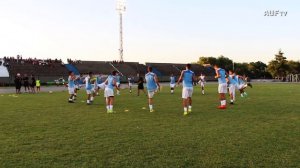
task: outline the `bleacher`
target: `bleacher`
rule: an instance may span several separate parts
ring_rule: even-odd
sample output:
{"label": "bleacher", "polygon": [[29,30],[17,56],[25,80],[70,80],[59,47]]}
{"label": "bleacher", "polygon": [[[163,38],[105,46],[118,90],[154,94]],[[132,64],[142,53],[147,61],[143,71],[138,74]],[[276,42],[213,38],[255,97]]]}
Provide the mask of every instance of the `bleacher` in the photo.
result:
{"label": "bleacher", "polygon": [[34,65],[30,63],[23,63],[13,62],[9,62],[8,70],[10,75],[10,82],[13,82],[14,78],[14,76],[18,73],[26,74],[29,75],[33,75],[39,78],[42,82],[46,82],[53,81],[57,79],[62,77],[66,78],[68,75],[68,71],[65,67],[65,66],[60,63],[53,63],[50,65]]}
{"label": "bleacher", "polygon": [[[35,63],[23,61],[24,62],[17,61],[14,58],[13,61],[7,62],[9,63],[6,67],[2,65],[2,70],[0,67],[0,83],[14,83],[14,78],[17,73],[21,73],[21,75],[27,74],[28,76],[33,75],[39,78],[43,83],[48,82],[52,82],[62,77],[67,80],[68,71],[73,71],[77,75],[82,74],[86,74],[92,72],[95,74],[102,74],[106,75],[111,74],[112,71],[115,70],[119,71],[123,76],[121,79],[122,82],[126,82],[129,76],[135,77],[140,76],[144,76],[147,71],[147,66],[152,66],[154,71],[159,77],[161,82],[168,82],[171,74],[178,76],[180,75],[181,71],[185,69],[186,64],[162,63],[151,63],[141,64],[137,62],[117,62],[95,61],[83,61],[71,62],[65,65],[60,62],[54,62],[50,60],[50,63],[45,62],[44,64],[43,60],[38,60],[39,63]],[[202,73],[207,76],[206,80],[214,80],[214,71],[212,67],[204,67],[200,65],[196,64],[192,64],[192,69],[198,77]],[[5,68],[7,72],[6,76],[1,77],[1,72],[5,73]]]}
{"label": "bleacher", "polygon": [[73,66],[74,66],[78,69],[79,73],[84,74],[88,74],[86,73],[93,72],[95,74],[110,74],[114,69],[110,64],[110,62],[100,61],[82,61],[79,63],[73,64]]}
{"label": "bleacher", "polygon": [[140,71],[139,67],[141,67],[138,62],[126,62],[122,63],[112,63],[110,64],[114,67],[125,76],[136,76],[137,74],[144,73],[146,68],[142,68]]}

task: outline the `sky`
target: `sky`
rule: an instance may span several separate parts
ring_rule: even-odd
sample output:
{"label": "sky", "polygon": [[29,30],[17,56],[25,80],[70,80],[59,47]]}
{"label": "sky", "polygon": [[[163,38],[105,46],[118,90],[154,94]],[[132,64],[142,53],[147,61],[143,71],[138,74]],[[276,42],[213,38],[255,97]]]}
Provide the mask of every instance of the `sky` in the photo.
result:
{"label": "sky", "polygon": [[[211,56],[216,57],[223,55],[237,62],[250,62],[261,61],[268,63],[281,48],[288,60],[300,60],[300,9],[300,0],[294,0],[162,0],[126,0],[127,10],[124,14],[124,60],[143,63],[148,62],[164,62],[183,63],[196,62],[200,56]],[[119,17],[116,8],[116,0],[0,0],[0,57],[21,55],[25,58],[31,57],[44,58],[61,58],[65,60],[69,58],[83,60],[92,60],[111,61],[119,58]],[[286,17],[277,16],[264,16],[266,10],[276,10],[288,12]]]}

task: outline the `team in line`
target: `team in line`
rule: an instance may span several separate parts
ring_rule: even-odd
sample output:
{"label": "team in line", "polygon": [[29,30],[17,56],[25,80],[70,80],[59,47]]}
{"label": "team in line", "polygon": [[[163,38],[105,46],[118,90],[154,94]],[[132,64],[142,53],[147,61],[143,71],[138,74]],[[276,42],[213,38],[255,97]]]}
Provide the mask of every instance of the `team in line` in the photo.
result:
{"label": "team in line", "polygon": [[[94,101],[94,97],[99,93],[99,89],[103,89],[106,102],[107,113],[113,113],[114,95],[114,88],[116,88],[118,96],[120,93],[120,76],[117,71],[113,71],[110,76],[109,74],[104,82],[100,76],[94,76],[91,71],[82,81],[82,77],[77,77],[73,72],[69,72],[68,83],[68,89],[70,97],[68,98],[69,103],[73,103],[76,98],[80,83],[84,83],[87,95],[87,99],[86,103],[89,105]],[[249,83],[245,82],[245,79],[231,71],[228,73],[223,69],[215,65],[214,67],[216,75],[215,78],[219,81],[218,90],[220,102],[220,106],[217,107],[220,109],[226,109],[226,95],[229,90],[230,97],[230,104],[234,104],[235,98],[235,93],[237,88],[240,91],[241,97],[247,96],[245,89],[248,85],[253,86]],[[197,80],[195,74],[191,69],[191,64],[187,64],[186,69],[182,71],[180,77],[176,83],[176,77],[172,74],[170,77],[170,82],[171,94],[173,94],[177,83],[178,86],[182,82],[182,100],[184,115],[187,115],[192,112],[192,101],[193,89],[194,85]],[[154,112],[153,103],[154,105],[153,99],[156,92],[160,90],[160,84],[157,75],[152,71],[152,67],[149,66],[147,69],[147,73],[145,76],[149,108],[149,112]],[[201,87],[202,94],[205,94],[204,90],[205,86],[205,77],[202,73],[199,77],[199,83]],[[145,93],[143,85],[144,83],[143,78],[140,78],[138,82],[138,95],[141,90]],[[132,90],[133,78],[129,77],[128,80],[128,85],[131,94]]]}

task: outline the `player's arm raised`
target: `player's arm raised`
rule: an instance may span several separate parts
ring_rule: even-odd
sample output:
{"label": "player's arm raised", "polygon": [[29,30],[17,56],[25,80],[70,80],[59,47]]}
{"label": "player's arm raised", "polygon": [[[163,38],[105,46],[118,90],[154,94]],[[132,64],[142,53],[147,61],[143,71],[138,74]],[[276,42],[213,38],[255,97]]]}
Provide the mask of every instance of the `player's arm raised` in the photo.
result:
{"label": "player's arm raised", "polygon": [[185,71],[182,71],[177,83],[178,86],[182,80],[184,72]]}

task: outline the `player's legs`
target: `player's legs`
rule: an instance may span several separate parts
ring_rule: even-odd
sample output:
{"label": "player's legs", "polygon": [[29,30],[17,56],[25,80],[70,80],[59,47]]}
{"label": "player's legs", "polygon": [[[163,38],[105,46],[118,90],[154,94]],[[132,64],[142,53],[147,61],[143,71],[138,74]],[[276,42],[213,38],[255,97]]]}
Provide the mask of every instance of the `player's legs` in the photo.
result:
{"label": "player's legs", "polygon": [[91,104],[91,99],[90,101],[91,97],[91,94],[87,94],[87,104]]}
{"label": "player's legs", "polygon": [[234,85],[230,85],[229,89],[230,99],[230,104],[233,104],[235,100],[235,86]]}
{"label": "player's legs", "polygon": [[225,95],[227,92],[227,84],[219,84],[218,93],[219,91],[219,97],[220,103],[221,105],[217,108],[222,109],[226,109],[226,95]]}
{"label": "player's legs", "polygon": [[68,88],[69,96],[68,102],[70,103],[74,103],[74,88]]}
{"label": "player's legs", "polygon": [[154,112],[153,107],[153,99],[155,91],[148,91],[148,100],[149,108],[150,112]]}
{"label": "player's legs", "polygon": [[110,97],[109,98],[110,102],[109,100],[109,109],[112,114],[113,112],[113,111],[114,97],[112,96]]}

